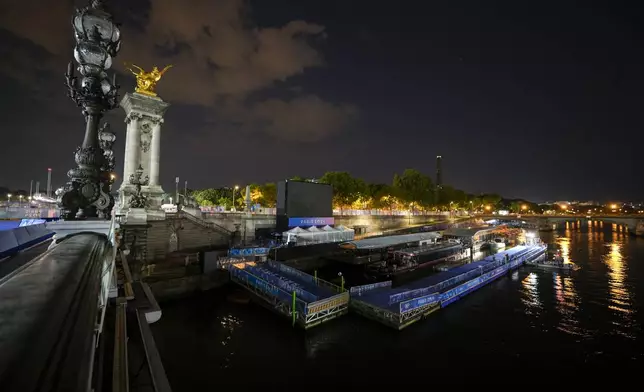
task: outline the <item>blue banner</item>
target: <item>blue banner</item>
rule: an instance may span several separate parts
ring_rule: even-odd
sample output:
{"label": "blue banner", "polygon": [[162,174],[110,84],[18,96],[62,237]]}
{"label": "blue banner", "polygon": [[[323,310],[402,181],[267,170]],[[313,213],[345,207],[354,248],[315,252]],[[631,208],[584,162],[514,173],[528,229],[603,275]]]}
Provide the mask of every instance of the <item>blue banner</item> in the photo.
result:
{"label": "blue banner", "polygon": [[401,314],[423,306],[436,303],[440,300],[441,296],[439,293],[432,293],[434,294],[427,295],[422,297],[416,298],[406,301],[400,303],[399,308]]}
{"label": "blue banner", "polygon": [[394,294],[389,297],[389,304],[400,302],[411,298],[423,296],[435,291],[433,286],[429,287],[411,290],[400,293]]}
{"label": "blue banner", "polygon": [[334,217],[307,217],[301,218],[288,218],[288,227],[307,226],[317,226],[334,225]]}
{"label": "blue banner", "polygon": [[378,288],[382,288],[391,287],[392,283],[392,281],[384,281],[386,282],[381,282],[365,285],[358,286],[354,286],[350,288],[350,293],[353,294],[359,294],[363,292],[370,291]]}
{"label": "blue banner", "polygon": [[440,300],[442,303],[454,297],[458,296],[475,287],[481,283],[483,277],[478,277],[471,280],[464,284],[452,289],[442,293]]}

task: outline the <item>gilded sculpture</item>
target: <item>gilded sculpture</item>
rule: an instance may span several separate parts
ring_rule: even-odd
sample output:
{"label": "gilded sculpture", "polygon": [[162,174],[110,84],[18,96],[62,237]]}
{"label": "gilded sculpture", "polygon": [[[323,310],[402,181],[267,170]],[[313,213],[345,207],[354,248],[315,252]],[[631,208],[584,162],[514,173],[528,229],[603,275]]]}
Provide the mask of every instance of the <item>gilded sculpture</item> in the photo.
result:
{"label": "gilded sculpture", "polygon": [[140,67],[134,64],[130,64],[126,63],[125,67],[136,77],[137,85],[134,92],[154,97],[158,95],[154,90],[157,84],[166,71],[170,69],[173,65],[166,66],[163,70],[159,70],[158,67],[154,66],[151,72],[146,72]]}

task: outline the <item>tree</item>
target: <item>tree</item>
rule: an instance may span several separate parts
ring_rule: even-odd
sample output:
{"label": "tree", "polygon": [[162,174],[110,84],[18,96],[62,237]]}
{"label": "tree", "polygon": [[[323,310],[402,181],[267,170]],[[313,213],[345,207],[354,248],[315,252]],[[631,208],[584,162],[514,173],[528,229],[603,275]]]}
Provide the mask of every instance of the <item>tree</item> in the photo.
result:
{"label": "tree", "polygon": [[199,205],[204,206],[212,206],[217,204],[219,199],[223,196],[219,189],[211,188],[207,189],[199,190],[193,192],[193,196]]}
{"label": "tree", "polygon": [[393,186],[398,197],[409,205],[426,207],[431,205],[433,190],[433,185],[431,179],[427,176],[414,169],[406,169],[401,175],[395,174],[393,181]]}
{"label": "tree", "polygon": [[490,206],[493,209],[500,203],[502,199],[500,195],[494,194],[486,194],[481,197],[483,201],[483,202],[486,206]]}
{"label": "tree", "polygon": [[319,182],[332,185],[333,189],[333,201],[334,205],[341,208],[349,206],[355,202],[366,193],[366,185],[363,180],[354,178],[347,172],[327,172],[320,178]]}
{"label": "tree", "polygon": [[262,205],[271,208],[275,208],[277,199],[277,187],[275,183],[266,183],[260,187],[263,197],[263,201]]}
{"label": "tree", "polygon": [[277,188],[275,183],[267,183],[262,185],[256,184],[251,184],[251,199],[254,204],[258,204],[264,207],[273,208],[276,206]]}
{"label": "tree", "polygon": [[457,204],[463,206],[467,203],[467,195],[464,191],[460,190],[448,185],[444,185],[439,192],[439,205],[447,206],[451,204]]}
{"label": "tree", "polygon": [[513,201],[509,204],[509,208],[510,212],[515,213],[520,213],[522,204],[520,201]]}

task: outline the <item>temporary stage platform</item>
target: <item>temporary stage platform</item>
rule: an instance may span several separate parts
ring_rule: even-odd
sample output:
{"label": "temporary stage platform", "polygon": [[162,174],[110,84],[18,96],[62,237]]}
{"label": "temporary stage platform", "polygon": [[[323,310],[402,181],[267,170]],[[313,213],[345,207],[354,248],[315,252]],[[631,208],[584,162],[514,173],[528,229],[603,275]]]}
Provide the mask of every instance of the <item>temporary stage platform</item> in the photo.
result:
{"label": "temporary stage platform", "polygon": [[293,323],[307,329],[347,313],[349,305],[349,292],[343,288],[275,261],[258,262],[227,258],[222,264],[229,270],[232,281],[240,285],[252,293],[263,306],[289,317]]}
{"label": "temporary stage platform", "polygon": [[528,261],[534,261],[545,257],[546,246],[518,246],[476,262],[457,267],[444,272],[438,273],[396,288],[391,288],[391,281],[352,287],[350,291],[351,299],[351,308],[363,315],[386,325],[400,330],[421,319],[425,316],[437,310],[446,306],[473,291],[485,285]]}

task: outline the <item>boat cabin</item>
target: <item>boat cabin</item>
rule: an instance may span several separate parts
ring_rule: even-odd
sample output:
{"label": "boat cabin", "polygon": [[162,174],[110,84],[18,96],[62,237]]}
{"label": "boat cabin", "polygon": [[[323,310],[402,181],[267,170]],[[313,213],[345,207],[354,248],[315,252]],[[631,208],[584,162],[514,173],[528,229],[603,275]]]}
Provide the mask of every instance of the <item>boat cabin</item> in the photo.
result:
{"label": "boat cabin", "polygon": [[389,252],[406,248],[431,245],[436,243],[442,236],[436,232],[425,232],[400,235],[375,237],[345,242],[340,244],[340,248],[344,251],[342,256],[337,260],[353,264],[366,264],[387,259]]}

